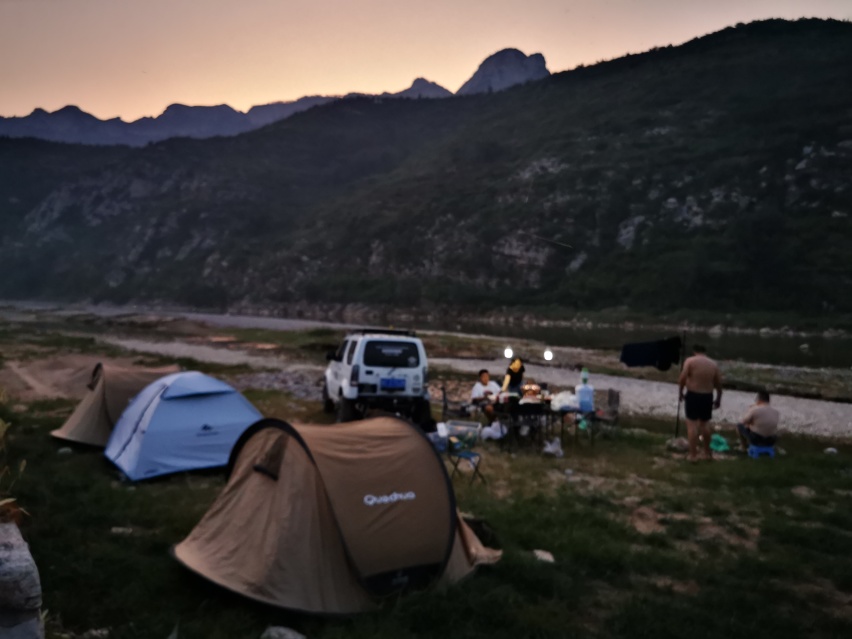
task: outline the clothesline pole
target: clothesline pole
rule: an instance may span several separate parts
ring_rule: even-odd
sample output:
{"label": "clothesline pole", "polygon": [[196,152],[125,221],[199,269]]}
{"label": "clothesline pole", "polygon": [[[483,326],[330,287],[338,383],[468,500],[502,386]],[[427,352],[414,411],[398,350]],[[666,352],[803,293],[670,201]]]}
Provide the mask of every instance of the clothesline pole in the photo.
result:
{"label": "clothesline pole", "polygon": [[[679,422],[680,410],[682,402],[682,398],[679,386],[678,387],[678,404],[676,416],[675,433],[674,437],[677,438],[679,435]],[[686,333],[684,329],[682,335],[680,357],[679,363],[680,367],[679,371],[682,371],[683,363],[686,350]]]}

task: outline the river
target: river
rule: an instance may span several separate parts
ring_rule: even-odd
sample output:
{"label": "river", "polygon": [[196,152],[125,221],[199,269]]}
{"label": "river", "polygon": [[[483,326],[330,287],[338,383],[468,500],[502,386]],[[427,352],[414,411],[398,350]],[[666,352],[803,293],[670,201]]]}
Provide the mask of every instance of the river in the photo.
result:
{"label": "river", "polygon": [[[703,343],[712,357],[722,360],[811,368],[852,368],[852,338],[830,338],[814,335],[806,337],[775,334],[765,335],[726,332],[718,336],[711,336],[705,331],[686,332],[687,344]],[[662,330],[638,326],[631,329],[609,326],[595,326],[588,328],[567,327],[523,326],[515,324],[491,324],[453,321],[449,323],[410,322],[397,324],[396,328],[411,328],[423,330],[438,330],[506,338],[509,347],[512,337],[537,340],[551,346],[567,346],[619,352],[623,343],[659,339],[679,334],[677,330]],[[64,314],[89,313],[106,316],[136,313],[169,316],[180,316],[222,327],[253,328],[275,330],[295,330],[324,327],[346,329],[357,325],[303,319],[148,309],[136,306],[120,307],[101,305],[63,304],[41,302],[18,301],[0,303],[4,306],[22,311],[51,311]]]}

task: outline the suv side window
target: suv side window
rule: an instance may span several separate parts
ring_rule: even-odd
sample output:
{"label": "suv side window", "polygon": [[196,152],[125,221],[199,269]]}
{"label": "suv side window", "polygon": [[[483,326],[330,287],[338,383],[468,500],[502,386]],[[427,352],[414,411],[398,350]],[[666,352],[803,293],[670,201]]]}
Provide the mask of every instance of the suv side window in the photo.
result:
{"label": "suv side window", "polygon": [[357,341],[354,340],[350,342],[349,349],[346,358],[346,364],[351,366],[353,358],[357,345]]}
{"label": "suv side window", "polygon": [[339,347],[335,353],[334,358],[335,361],[342,362],[343,360],[344,354],[349,343],[349,340],[344,340]]}

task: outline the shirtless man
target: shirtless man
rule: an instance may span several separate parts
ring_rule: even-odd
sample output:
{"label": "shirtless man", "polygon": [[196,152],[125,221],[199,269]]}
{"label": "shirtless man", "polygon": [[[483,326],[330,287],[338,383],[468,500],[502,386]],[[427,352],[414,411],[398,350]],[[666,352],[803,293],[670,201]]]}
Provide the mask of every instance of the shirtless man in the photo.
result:
{"label": "shirtless man", "polygon": [[[721,404],[722,388],[722,380],[719,368],[715,361],[707,357],[705,348],[697,343],[693,349],[694,355],[685,360],[679,379],[679,395],[684,400],[689,444],[689,461],[697,461],[699,433],[702,438],[706,459],[712,459],[710,444],[711,435],[709,425],[713,408],[719,408]],[[713,401],[713,389],[717,392]]]}
{"label": "shirtless man", "polygon": [[770,396],[767,391],[763,390],[757,392],[756,402],[748,411],[741,423],[736,424],[741,444],[741,450],[746,450],[752,445],[763,447],[771,447],[776,445],[779,420],[779,412],[770,406]]}

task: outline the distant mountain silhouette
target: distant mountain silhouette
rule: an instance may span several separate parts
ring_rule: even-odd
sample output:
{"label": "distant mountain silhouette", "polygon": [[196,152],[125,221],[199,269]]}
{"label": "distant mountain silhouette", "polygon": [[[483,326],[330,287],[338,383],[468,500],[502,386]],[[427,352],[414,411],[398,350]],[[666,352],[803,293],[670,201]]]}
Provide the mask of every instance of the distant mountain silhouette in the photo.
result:
{"label": "distant mountain silhouette", "polygon": [[485,59],[471,78],[458,90],[457,95],[467,95],[494,92],[504,90],[512,86],[548,77],[550,73],[547,68],[544,57],[539,53],[528,56],[516,49],[509,48],[500,51]]}
{"label": "distant mountain silhouette", "polygon": [[383,94],[384,96],[393,97],[418,99],[429,98],[443,98],[453,96],[452,92],[435,83],[422,78],[416,78],[409,88],[394,94]]}
{"label": "distant mountain silhouette", "polygon": [[336,99],[335,97],[323,96],[307,96],[291,102],[279,102],[251,107],[246,115],[253,128],[261,127],[286,118],[294,114],[312,107],[328,103]]}
{"label": "distant mountain silhouette", "polygon": [[[128,123],[118,118],[101,120],[75,106],[68,106],[51,113],[37,107],[30,115],[19,117],[0,117],[0,135],[15,138],[31,137],[48,141],[97,145],[124,145],[137,147],[175,137],[204,138],[238,135],[282,120],[302,111],[337,100],[341,96],[307,96],[291,102],[279,102],[255,106],[244,114],[227,105],[207,106],[190,106],[173,103],[158,117],[145,117]],[[514,85],[547,77],[549,73],[542,54],[525,55],[516,49],[505,49],[487,58],[472,77],[459,91],[460,95],[499,91]],[[408,89],[395,93],[381,93],[382,98],[433,99],[452,97],[452,92],[437,84],[421,77],[416,79]],[[344,98],[372,97],[362,93],[349,93]]]}
{"label": "distant mountain silhouette", "polygon": [[101,120],[74,106],[68,106],[51,113],[39,108],[35,109],[29,116],[0,118],[0,135],[14,138],[31,137],[50,141],[96,145],[114,145],[143,146],[149,143],[176,137],[207,138],[218,136],[232,136],[252,130],[320,104],[337,99],[316,96],[303,98],[293,102],[282,102],[253,107],[245,114],[227,105],[207,106],[190,106],[173,103],[158,117],[144,117],[132,122],[126,122],[118,118]]}

